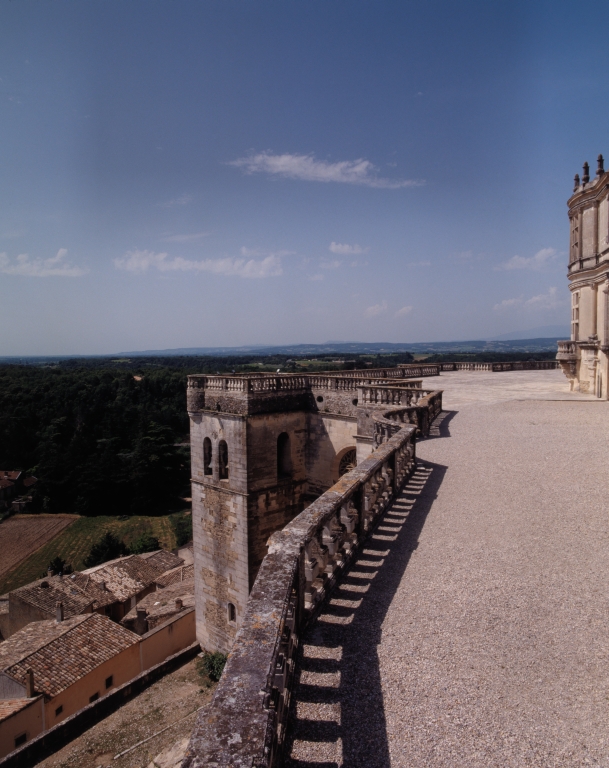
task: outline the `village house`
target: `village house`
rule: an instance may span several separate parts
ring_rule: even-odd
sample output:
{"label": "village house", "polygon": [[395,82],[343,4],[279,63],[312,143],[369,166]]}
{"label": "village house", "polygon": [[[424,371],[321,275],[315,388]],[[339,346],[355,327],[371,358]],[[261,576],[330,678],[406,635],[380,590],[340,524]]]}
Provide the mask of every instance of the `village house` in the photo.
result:
{"label": "village house", "polygon": [[194,608],[194,576],[184,581],[177,581],[171,585],[148,595],[121,620],[120,624],[141,636],[150,631],[188,608]]}
{"label": "village house", "polygon": [[56,620],[34,622],[29,624],[0,645],[0,714],[0,757],[25,743],[102,696],[114,687],[129,681],[141,672],[139,639],[136,634],[96,613],[64,619],[59,608]]}

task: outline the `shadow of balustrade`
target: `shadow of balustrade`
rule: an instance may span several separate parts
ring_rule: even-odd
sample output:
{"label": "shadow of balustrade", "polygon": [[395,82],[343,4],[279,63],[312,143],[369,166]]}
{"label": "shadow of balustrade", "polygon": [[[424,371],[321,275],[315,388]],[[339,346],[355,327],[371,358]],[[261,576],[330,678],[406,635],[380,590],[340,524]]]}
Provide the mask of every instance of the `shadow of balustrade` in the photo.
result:
{"label": "shadow of balustrade", "polygon": [[[381,641],[382,624],[407,567],[446,471],[444,466],[427,462],[419,462],[415,473],[383,516],[318,617],[303,636],[297,664],[296,682],[292,699],[284,764],[288,768],[388,768],[390,761],[377,647]],[[451,412],[438,429],[440,437],[455,412]]]}

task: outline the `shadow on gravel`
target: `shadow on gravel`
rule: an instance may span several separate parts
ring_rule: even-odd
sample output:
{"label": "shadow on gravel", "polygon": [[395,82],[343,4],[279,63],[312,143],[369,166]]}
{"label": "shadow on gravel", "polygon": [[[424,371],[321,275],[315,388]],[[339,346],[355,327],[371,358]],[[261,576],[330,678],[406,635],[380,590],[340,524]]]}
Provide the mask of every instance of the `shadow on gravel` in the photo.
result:
{"label": "shadow on gravel", "polygon": [[[418,545],[419,537],[446,472],[446,466],[420,461],[415,474],[383,517],[332,595],[330,602],[302,638],[284,765],[293,768],[389,768],[390,760],[377,648],[381,640],[383,622],[413,554]],[[409,631],[405,620],[403,632]]]}
{"label": "shadow on gravel", "polygon": [[452,420],[458,413],[458,411],[442,411],[440,415],[435,419],[430,428],[428,437],[424,438],[419,438],[417,442],[433,439],[451,437],[450,432],[449,425]]}

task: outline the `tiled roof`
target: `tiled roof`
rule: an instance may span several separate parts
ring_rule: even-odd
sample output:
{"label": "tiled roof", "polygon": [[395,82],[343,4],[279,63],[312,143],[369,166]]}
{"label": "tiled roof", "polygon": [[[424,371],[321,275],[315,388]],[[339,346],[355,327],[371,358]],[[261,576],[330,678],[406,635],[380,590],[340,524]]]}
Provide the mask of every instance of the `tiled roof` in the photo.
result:
{"label": "tiled roof", "polygon": [[159,575],[169,570],[184,564],[184,560],[171,552],[166,550],[159,550],[154,552],[142,554],[140,557],[144,558],[149,565],[157,570]]}
{"label": "tiled roof", "polygon": [[93,607],[93,597],[87,595],[70,583],[69,577],[54,576],[35,581],[10,593],[11,597],[16,596],[21,600],[35,607],[54,615],[57,603],[62,601],[65,618],[84,613]]}
{"label": "tiled roof", "polygon": [[[137,610],[145,609],[149,630],[185,609],[194,607],[195,603],[194,592],[194,578],[187,581],[177,583],[150,594],[143,598],[137,606],[129,611],[121,621],[123,625],[130,628],[134,626],[137,618]],[[182,607],[176,607],[175,602],[178,597],[182,600]]]}
{"label": "tiled roof", "polygon": [[91,579],[99,584],[103,582],[108,590],[114,594],[118,600],[123,601],[135,596],[155,582],[158,572],[139,556],[133,555],[118,560],[89,572]]}
{"label": "tiled roof", "polygon": [[22,698],[16,699],[0,700],[0,722],[28,706],[33,703],[33,699],[27,699]]}
{"label": "tiled roof", "polygon": [[8,488],[14,486],[13,482],[7,479],[4,479],[0,478],[0,489]]}
{"label": "tiled roof", "polygon": [[194,579],[194,564],[183,566],[179,566],[164,573],[155,580],[158,587],[167,587],[176,583],[189,580]]}
{"label": "tiled roof", "polygon": [[59,623],[53,620],[31,622],[0,644],[0,671],[12,665],[17,663],[20,659],[53,640],[87,618],[87,616],[76,616]]}
{"label": "tiled roof", "polygon": [[30,487],[32,486],[37,482],[37,478],[33,476],[31,476],[24,479],[23,484],[24,487]]}
{"label": "tiled roof", "polygon": [[112,592],[107,590],[100,584],[87,575],[80,572],[77,572],[63,577],[63,583],[74,585],[76,589],[80,590],[83,595],[93,600],[93,610],[112,604],[117,601],[117,598]]}
{"label": "tiled roof", "polygon": [[[138,636],[107,618],[94,613],[74,619],[72,625],[55,639],[33,648],[30,653],[4,669],[5,673],[20,683],[25,684],[28,668],[33,670],[35,691],[51,697],[55,696],[104,663],[139,641]],[[8,639],[7,643],[20,634],[22,630]],[[48,624],[54,622],[38,622]]]}

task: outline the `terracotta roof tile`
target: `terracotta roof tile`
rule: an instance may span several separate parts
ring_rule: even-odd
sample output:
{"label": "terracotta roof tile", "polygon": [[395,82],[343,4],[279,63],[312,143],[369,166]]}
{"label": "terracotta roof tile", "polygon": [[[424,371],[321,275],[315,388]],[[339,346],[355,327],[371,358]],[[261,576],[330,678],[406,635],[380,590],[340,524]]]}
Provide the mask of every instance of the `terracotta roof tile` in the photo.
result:
{"label": "terracotta roof tile", "polygon": [[189,580],[194,579],[194,564],[183,566],[179,566],[164,573],[156,579],[157,586],[164,588],[176,583]]}
{"label": "terracotta roof tile", "polygon": [[83,613],[92,609],[93,598],[85,594],[73,584],[69,583],[69,577],[62,577],[56,576],[42,579],[15,590],[10,593],[9,601],[13,595],[27,603],[55,616],[57,602],[62,602],[64,609],[64,617],[69,617]]}
{"label": "terracotta roof tile", "polygon": [[[73,625],[57,637],[37,647],[33,647],[31,653],[4,669],[6,674],[20,683],[25,684],[28,668],[33,670],[35,690],[50,697],[55,696],[104,663],[131,646],[139,642],[138,636],[107,618],[94,613],[73,620]],[[18,632],[5,642],[9,642],[20,633]]]}
{"label": "terracotta roof tile", "polygon": [[136,555],[132,555],[118,560],[96,569],[88,572],[91,578],[99,584],[103,582],[107,588],[121,601],[134,597],[155,582],[158,575],[157,571],[146,562],[146,560]]}
{"label": "terracotta roof tile", "polygon": [[157,570],[159,575],[169,570],[184,564],[184,560],[170,551],[164,550],[159,550],[157,551],[140,555],[149,565]]}

